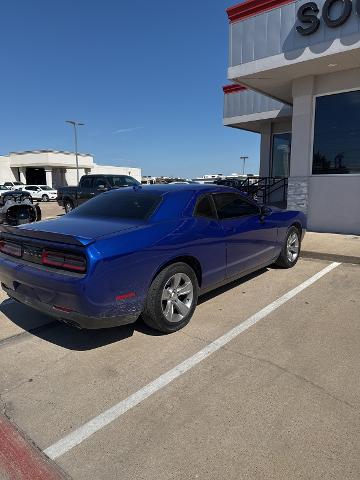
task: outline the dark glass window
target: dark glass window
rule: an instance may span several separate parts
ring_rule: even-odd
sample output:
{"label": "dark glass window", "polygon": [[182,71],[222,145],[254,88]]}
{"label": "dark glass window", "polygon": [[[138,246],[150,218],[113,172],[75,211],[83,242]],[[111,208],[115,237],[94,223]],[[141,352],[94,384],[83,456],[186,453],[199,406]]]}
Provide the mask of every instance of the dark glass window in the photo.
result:
{"label": "dark glass window", "polygon": [[291,148],[291,133],[281,133],[273,135],[272,154],[272,177],[288,177],[289,175],[290,160]]}
{"label": "dark glass window", "polygon": [[84,188],[91,188],[93,183],[93,178],[91,177],[83,177],[81,180],[81,187]]}
{"label": "dark glass window", "polygon": [[360,174],[360,91],[349,92],[318,97],[316,100],[316,106],[314,136],[313,161],[313,174]]}
{"label": "dark glass window", "polygon": [[227,193],[222,194],[216,194],[213,196],[219,219],[226,219],[259,214],[259,208],[255,205],[250,203],[246,200],[239,194]]}
{"label": "dark glass window", "polygon": [[117,177],[109,177],[109,181],[110,183],[113,187],[117,187],[134,186],[139,185],[139,182],[132,178],[133,177],[124,176],[121,176]]}
{"label": "dark glass window", "polygon": [[215,218],[215,212],[214,212],[210,196],[206,195],[199,200],[195,209],[194,216],[201,217],[211,218]]}
{"label": "dark glass window", "polygon": [[86,202],[68,214],[74,217],[90,217],[105,218],[124,219],[145,220],[153,213],[161,201],[161,196],[156,194],[140,193],[126,190],[116,190],[99,195],[93,199]]}
{"label": "dark glass window", "polygon": [[105,178],[104,177],[100,177],[95,180],[93,188],[96,189],[100,188],[101,187],[105,188],[108,187],[108,184]]}

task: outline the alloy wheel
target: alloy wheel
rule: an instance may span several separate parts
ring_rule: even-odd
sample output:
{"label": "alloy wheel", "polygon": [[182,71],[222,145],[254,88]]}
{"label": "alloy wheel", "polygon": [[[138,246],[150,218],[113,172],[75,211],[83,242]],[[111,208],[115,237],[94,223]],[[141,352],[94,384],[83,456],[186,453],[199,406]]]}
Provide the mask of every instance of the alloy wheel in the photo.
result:
{"label": "alloy wheel", "polygon": [[294,231],[289,236],[287,240],[287,249],[286,249],[288,261],[292,263],[296,260],[299,254],[300,247],[300,243],[298,234]]}
{"label": "alloy wheel", "polygon": [[194,287],[190,278],[185,273],[175,273],[166,283],[164,287],[161,299],[162,309],[164,315],[167,320],[172,323],[180,322],[189,312],[192,306],[194,295]]}
{"label": "alloy wheel", "polygon": [[64,208],[65,208],[65,212],[68,213],[72,211],[73,209],[73,207],[71,203],[70,202],[66,202]]}

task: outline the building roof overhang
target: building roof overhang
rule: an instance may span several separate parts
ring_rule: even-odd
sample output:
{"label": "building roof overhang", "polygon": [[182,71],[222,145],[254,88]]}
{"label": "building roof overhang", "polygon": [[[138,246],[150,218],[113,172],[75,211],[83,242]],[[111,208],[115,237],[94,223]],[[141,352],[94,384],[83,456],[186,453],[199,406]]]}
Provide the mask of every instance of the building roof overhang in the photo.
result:
{"label": "building roof overhang", "polygon": [[[76,168],[75,153],[66,151],[44,150],[31,150],[33,151],[10,152],[9,156],[10,162],[10,167],[19,168],[33,167],[34,168],[58,168],[60,167],[69,169]],[[94,164],[92,155],[78,153],[78,163],[80,168],[92,168]]]}
{"label": "building roof overhang", "polygon": [[355,50],[339,41],[337,46],[336,42],[329,48],[326,55],[320,55],[309,48],[300,52],[293,52],[292,58],[286,58],[284,54],[280,54],[275,57],[271,57],[228,68],[228,78],[235,83],[239,82],[249,88],[271,97],[287,104],[292,105],[292,85],[294,80],[304,77],[331,74],[338,72],[360,68],[360,57],[359,53],[360,45],[360,41],[357,49]]}

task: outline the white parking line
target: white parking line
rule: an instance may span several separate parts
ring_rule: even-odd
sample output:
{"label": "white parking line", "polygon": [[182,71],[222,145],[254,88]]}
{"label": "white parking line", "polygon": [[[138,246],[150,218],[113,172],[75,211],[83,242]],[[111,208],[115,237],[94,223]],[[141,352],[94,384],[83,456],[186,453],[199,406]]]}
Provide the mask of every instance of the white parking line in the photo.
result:
{"label": "white parking line", "polygon": [[106,426],[137,405],[185,373],[221,348],[235,338],[240,334],[273,312],[341,264],[337,262],[334,262],[298,286],[288,292],[222,336],[217,339],[195,354],[128,397],[104,412],[89,421],[44,450],[45,454],[52,459],[56,459],[81,443],[95,433]]}

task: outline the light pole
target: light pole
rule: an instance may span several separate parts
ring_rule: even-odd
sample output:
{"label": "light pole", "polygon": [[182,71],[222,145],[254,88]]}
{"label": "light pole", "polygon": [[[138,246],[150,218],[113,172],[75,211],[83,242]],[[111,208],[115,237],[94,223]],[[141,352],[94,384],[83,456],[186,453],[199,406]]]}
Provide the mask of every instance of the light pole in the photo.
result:
{"label": "light pole", "polygon": [[243,170],[242,174],[244,175],[245,171],[245,161],[250,157],[246,156],[240,156],[240,159],[243,160]]}
{"label": "light pole", "polygon": [[72,120],[66,120],[66,124],[67,123],[73,126],[74,130],[74,137],[75,151],[76,161],[77,179],[77,183],[79,186],[79,173],[78,154],[78,150],[77,131],[77,127],[80,126],[84,126],[84,123],[79,122]]}

